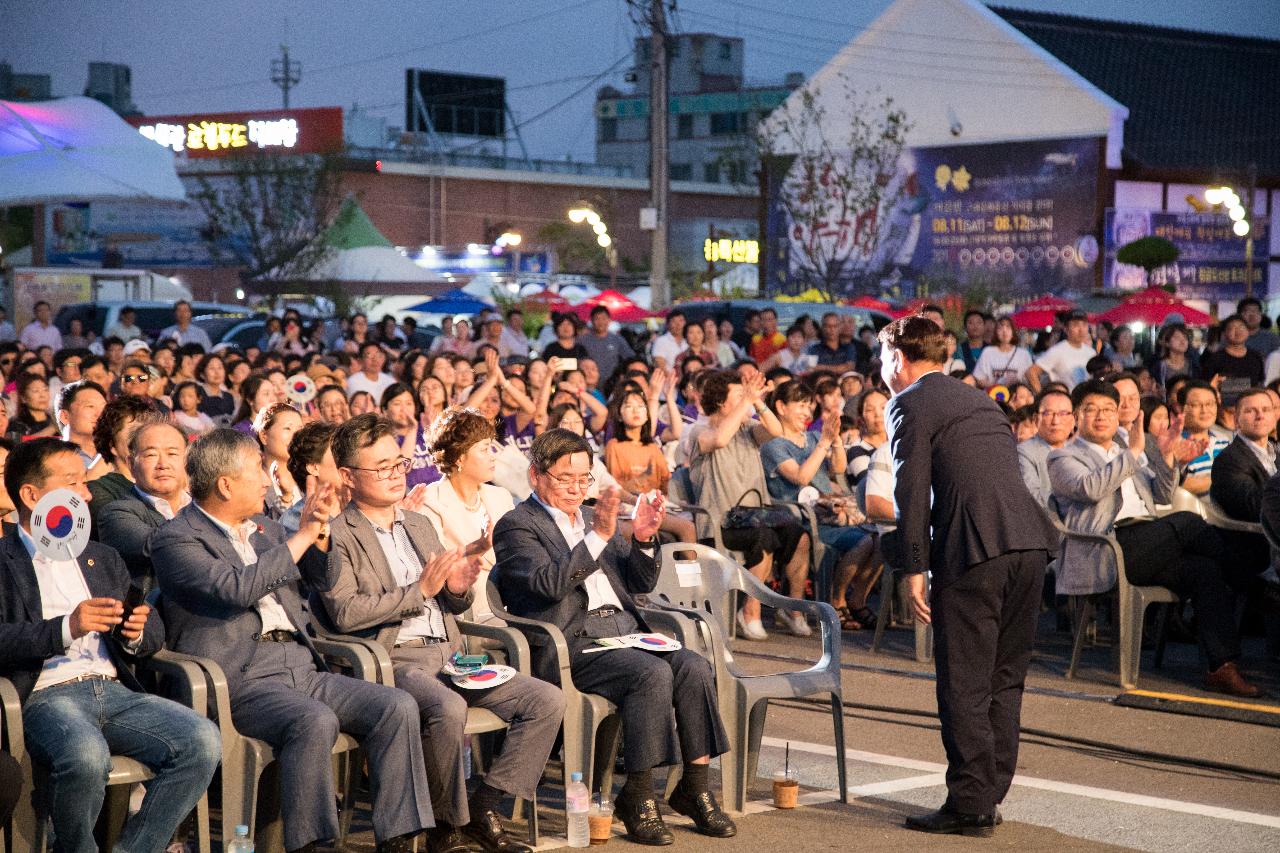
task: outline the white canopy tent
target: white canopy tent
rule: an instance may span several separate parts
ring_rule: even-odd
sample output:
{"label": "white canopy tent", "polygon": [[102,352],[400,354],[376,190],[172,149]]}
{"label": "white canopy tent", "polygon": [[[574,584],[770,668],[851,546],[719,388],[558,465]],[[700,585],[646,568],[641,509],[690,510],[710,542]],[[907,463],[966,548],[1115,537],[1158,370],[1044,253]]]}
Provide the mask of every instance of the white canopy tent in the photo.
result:
{"label": "white canopy tent", "polygon": [[419,266],[391,246],[362,246],[354,248],[328,250],[323,258],[301,279],[317,281],[401,282],[445,283],[446,279],[440,274]]}
{"label": "white canopy tent", "polygon": [[105,105],[88,97],[72,97],[48,101],[24,102],[0,101],[0,206],[43,204],[61,201],[127,200],[184,200],[185,192],[174,165],[173,152],[144,137]]}
{"label": "white canopy tent", "polygon": [[[838,123],[851,109],[846,89],[851,85],[861,97],[874,101],[889,95],[913,125],[907,141],[913,148],[1093,136],[1106,138],[1106,167],[1120,169],[1124,126],[1128,110],[976,0],[896,0],[880,17],[863,29],[783,104],[795,112],[805,92],[814,92],[817,107],[824,111],[825,138],[835,142],[844,136]],[[784,141],[778,153],[788,153]]]}

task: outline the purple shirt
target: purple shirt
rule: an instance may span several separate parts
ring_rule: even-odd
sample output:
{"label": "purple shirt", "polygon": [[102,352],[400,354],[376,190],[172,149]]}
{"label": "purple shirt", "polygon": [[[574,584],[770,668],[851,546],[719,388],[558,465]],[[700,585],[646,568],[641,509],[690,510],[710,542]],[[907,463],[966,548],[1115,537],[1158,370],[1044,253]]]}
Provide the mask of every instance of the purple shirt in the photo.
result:
{"label": "purple shirt", "polygon": [[[413,451],[409,456],[412,465],[407,476],[406,489],[411,489],[419,484],[426,485],[441,479],[441,474],[433,464],[426,447],[424,427],[419,426],[416,435]],[[397,436],[397,442],[403,447],[403,436]]]}

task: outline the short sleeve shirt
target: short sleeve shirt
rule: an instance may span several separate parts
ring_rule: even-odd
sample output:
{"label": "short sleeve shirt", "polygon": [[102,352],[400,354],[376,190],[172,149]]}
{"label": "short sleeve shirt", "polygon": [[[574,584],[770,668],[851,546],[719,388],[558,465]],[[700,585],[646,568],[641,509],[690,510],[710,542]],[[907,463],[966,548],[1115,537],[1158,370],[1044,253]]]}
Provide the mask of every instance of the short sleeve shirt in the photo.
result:
{"label": "short sleeve shirt", "polygon": [[[779,470],[782,463],[791,460],[802,466],[818,446],[819,434],[812,432],[805,432],[805,444],[802,448],[786,437],[776,437],[768,441],[761,449],[761,454],[768,488],[771,496],[780,500],[793,501],[797,500],[801,488],[783,475]],[[825,459],[810,482],[821,494],[828,494],[833,490],[826,469]]]}

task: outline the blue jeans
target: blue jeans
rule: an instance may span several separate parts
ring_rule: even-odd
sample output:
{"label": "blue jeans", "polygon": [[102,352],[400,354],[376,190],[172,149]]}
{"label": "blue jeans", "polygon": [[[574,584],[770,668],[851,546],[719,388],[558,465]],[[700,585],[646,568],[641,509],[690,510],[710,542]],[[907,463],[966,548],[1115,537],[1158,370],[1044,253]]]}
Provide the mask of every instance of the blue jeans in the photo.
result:
{"label": "blue jeans", "polygon": [[148,785],[140,811],[127,820],[116,849],[124,851],[163,851],[182,820],[189,814],[209,784],[222,755],[218,728],[209,720],[176,703],[157,696],[135,692],[114,681],[91,680],[54,686],[33,692],[23,707],[26,746],[34,761],[49,769],[51,790],[46,795],[60,853],[96,853],[93,828],[102,805],[113,754],[132,758],[148,766],[156,776]]}

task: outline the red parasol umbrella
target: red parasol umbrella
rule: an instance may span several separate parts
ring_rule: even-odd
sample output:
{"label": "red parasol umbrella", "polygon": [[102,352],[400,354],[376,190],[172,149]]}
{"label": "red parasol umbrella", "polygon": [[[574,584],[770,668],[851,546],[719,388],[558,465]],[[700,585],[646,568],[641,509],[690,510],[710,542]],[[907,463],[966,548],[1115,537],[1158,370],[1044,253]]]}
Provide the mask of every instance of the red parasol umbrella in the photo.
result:
{"label": "red parasol umbrella", "polygon": [[889,303],[883,300],[867,295],[862,295],[851,300],[847,300],[844,304],[854,307],[887,312],[894,310],[893,306]]}
{"label": "red parasol umbrella", "polygon": [[1076,308],[1076,304],[1064,298],[1049,294],[1024,304],[1020,309],[1012,314],[1011,318],[1017,328],[1024,329],[1040,329],[1052,326],[1056,321],[1056,316],[1059,312],[1072,310]]}
{"label": "red parasol umbrella", "polygon": [[564,298],[549,290],[545,290],[523,298],[522,303],[529,309],[546,311],[550,313],[562,313],[572,311],[572,307]]}
{"label": "red parasol umbrella", "polygon": [[614,290],[606,290],[584,301],[573,309],[581,319],[588,320],[592,311],[596,306],[601,305],[608,309],[613,320],[622,323],[629,323],[640,322],[649,318],[662,315],[642,309],[633,301],[626,296]]}
{"label": "red parasol umbrella", "polygon": [[1179,313],[1188,326],[1210,326],[1214,321],[1210,315],[1186,305],[1174,295],[1158,286],[1153,286],[1145,290],[1129,295],[1118,305],[1098,315],[1095,320],[1105,320],[1117,325],[1135,323],[1141,323],[1151,326],[1157,326],[1163,324],[1170,314]]}

